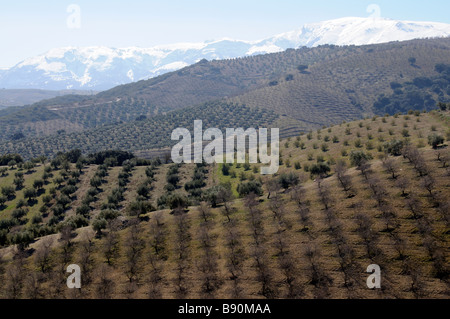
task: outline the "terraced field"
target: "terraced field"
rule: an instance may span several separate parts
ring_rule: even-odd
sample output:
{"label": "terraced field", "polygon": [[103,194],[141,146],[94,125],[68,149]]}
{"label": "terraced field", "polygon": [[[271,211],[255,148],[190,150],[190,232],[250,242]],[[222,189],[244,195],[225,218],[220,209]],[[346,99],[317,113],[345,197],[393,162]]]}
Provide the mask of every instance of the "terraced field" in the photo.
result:
{"label": "terraced field", "polygon": [[[4,202],[0,209],[0,291],[3,298],[283,298],[449,298],[450,155],[448,143],[450,137],[449,112],[434,111],[429,113],[413,112],[409,114],[371,118],[324,128],[281,141],[280,171],[274,176],[259,176],[258,164],[209,165],[178,165],[132,159],[120,164],[110,157],[99,164],[89,163],[82,158],[71,164],[66,155],[41,163],[11,163],[0,178]],[[79,264],[82,272],[82,290],[69,290],[66,286],[68,264]],[[366,269],[371,263],[381,266],[382,289],[368,290]],[[15,186],[22,174],[23,185]]]}

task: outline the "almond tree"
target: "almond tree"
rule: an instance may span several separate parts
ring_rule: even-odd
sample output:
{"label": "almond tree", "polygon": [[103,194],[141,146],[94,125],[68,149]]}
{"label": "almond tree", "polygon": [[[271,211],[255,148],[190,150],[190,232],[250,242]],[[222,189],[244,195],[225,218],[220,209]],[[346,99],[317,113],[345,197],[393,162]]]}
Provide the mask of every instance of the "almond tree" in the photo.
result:
{"label": "almond tree", "polygon": [[188,285],[186,278],[186,272],[189,262],[189,249],[191,237],[189,232],[190,226],[190,222],[187,216],[181,208],[177,208],[174,213],[175,217],[176,231],[175,230],[176,235],[175,248],[174,250],[176,262],[176,275],[175,279],[176,291],[175,291],[177,298],[185,298],[187,295],[189,290]]}
{"label": "almond tree", "polygon": [[226,230],[225,245],[227,249],[226,258],[226,267],[230,275],[230,280],[232,280],[233,288],[232,287],[231,298],[238,298],[242,297],[241,278],[243,271],[243,264],[246,258],[245,250],[242,244],[241,234],[240,233],[237,226],[238,220],[234,219],[225,224]]}
{"label": "almond tree", "polygon": [[113,298],[116,289],[116,285],[113,279],[111,279],[111,267],[107,265],[103,264],[97,269],[97,273],[96,277],[97,279],[95,291],[95,297],[99,299],[109,299]]}
{"label": "almond tree", "polygon": [[337,178],[340,184],[346,193],[348,193],[348,196],[351,197],[352,183],[351,177],[347,173],[347,169],[346,165],[344,161],[338,161],[335,170]]}
{"label": "almond tree", "polygon": [[387,172],[391,174],[393,180],[397,179],[398,175],[399,167],[396,161],[393,159],[389,157],[386,157],[382,162],[383,166],[386,170]]}
{"label": "almond tree", "polygon": [[102,244],[102,249],[103,255],[108,265],[112,265],[115,260],[119,257],[119,249],[120,237],[118,233],[118,221],[116,219],[108,221],[108,232],[105,237]]}
{"label": "almond tree", "polygon": [[316,298],[320,299],[324,299],[330,296],[329,288],[332,283],[332,280],[329,276],[324,270],[320,262],[320,252],[316,246],[312,244],[307,246],[304,253],[305,256],[309,262],[309,270],[310,282],[315,288],[314,294]]}
{"label": "almond tree", "polygon": [[166,235],[167,231],[163,216],[160,212],[153,214],[150,226],[150,246],[151,250],[148,259],[150,266],[151,266],[149,280],[149,287],[148,292],[149,298],[156,299],[160,299],[162,296],[161,289],[161,285],[164,280],[163,273],[164,265],[167,259]]}
{"label": "almond tree", "polygon": [[131,226],[128,231],[124,244],[125,252],[125,273],[129,281],[129,283],[133,283],[137,281],[142,270],[142,257],[143,251],[145,247],[145,241],[141,238],[142,228],[138,219],[131,220]]}

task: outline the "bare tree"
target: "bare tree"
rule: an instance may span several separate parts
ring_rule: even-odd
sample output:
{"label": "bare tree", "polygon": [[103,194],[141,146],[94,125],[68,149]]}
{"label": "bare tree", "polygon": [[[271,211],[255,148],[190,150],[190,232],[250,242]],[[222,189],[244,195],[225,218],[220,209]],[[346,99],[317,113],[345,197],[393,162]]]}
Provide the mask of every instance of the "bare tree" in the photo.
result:
{"label": "bare tree", "polygon": [[149,255],[148,261],[151,267],[150,271],[149,282],[148,296],[152,299],[158,299],[162,298],[161,284],[164,280],[163,275],[163,270],[164,264],[167,260],[166,243],[166,228],[164,220],[162,213],[159,212],[155,214],[150,227],[150,246],[152,249]]}
{"label": "bare tree", "polygon": [[260,294],[266,298],[273,299],[277,297],[277,290],[273,278],[273,274],[271,269],[269,266],[269,262],[267,256],[267,252],[265,248],[262,244],[259,244],[254,247],[252,254],[254,261],[254,267],[256,268],[257,274],[256,280],[260,283],[261,287]]}
{"label": "bare tree", "polygon": [[210,222],[213,216],[213,215],[210,208],[209,207],[206,203],[202,202],[198,208],[198,211],[204,223],[206,223]]}
{"label": "bare tree", "polygon": [[433,192],[436,186],[436,183],[434,179],[431,175],[428,174],[422,178],[421,185],[424,188],[429,192],[430,197],[434,198],[434,194]]}
{"label": "bare tree", "polygon": [[151,299],[162,299],[161,284],[164,279],[162,274],[163,268],[163,261],[153,254],[150,254],[148,259],[151,266],[150,274],[149,278],[149,282],[148,297]]}
{"label": "bare tree", "polygon": [[97,275],[96,277],[98,278],[96,286],[95,293],[96,298],[101,299],[110,299],[114,296],[116,286],[115,282],[111,278],[110,273],[111,275],[111,267],[104,264],[101,264],[97,271]]}
{"label": "bare tree", "polygon": [[311,244],[307,246],[304,253],[309,262],[310,269],[310,284],[315,285],[315,290],[314,294],[317,299],[324,299],[330,296],[329,288],[332,283],[332,280],[324,270],[320,262],[320,253],[316,245]]}
{"label": "bare tree", "polygon": [[447,168],[450,161],[450,149],[446,148],[447,149],[439,149],[435,151],[436,156],[438,161],[442,163],[442,168]]}
{"label": "bare tree", "polygon": [[366,160],[361,160],[361,161],[357,167],[357,170],[359,170],[366,180],[368,179],[370,174],[371,174],[371,164]]}
{"label": "bare tree", "polygon": [[421,202],[415,194],[414,193],[411,197],[406,200],[406,206],[410,212],[411,212],[414,219],[418,219],[423,217],[422,208]]}
{"label": "bare tree", "polygon": [[42,285],[43,277],[42,273],[30,272],[26,277],[24,281],[24,298],[29,299],[40,299],[44,297],[44,293]]}
{"label": "bare tree", "polygon": [[397,217],[393,209],[389,203],[384,203],[379,206],[379,210],[381,211],[381,218],[382,218],[384,222],[386,227],[384,231],[389,232],[390,232],[396,229],[399,225],[397,219]]}
{"label": "bare tree", "polygon": [[392,179],[397,179],[398,175],[399,167],[396,161],[393,159],[389,157],[386,157],[382,162],[383,166],[386,170],[386,171],[390,173],[392,177]]}
{"label": "bare tree", "polygon": [[299,216],[301,226],[302,225],[303,226],[302,231],[308,231],[313,224],[310,217],[310,211],[309,207],[305,204],[303,204],[296,210]]}
{"label": "bare tree", "polygon": [[39,246],[36,250],[34,258],[35,265],[39,268],[41,272],[45,274],[46,273],[52,269],[51,258],[52,246],[54,241],[52,237],[47,237],[41,241]]}
{"label": "bare tree", "polygon": [[304,204],[308,204],[309,202],[306,196],[306,191],[303,186],[299,185],[298,185],[294,187],[291,192],[291,200],[292,200],[298,205],[296,206],[300,206]]}
{"label": "bare tree", "polygon": [[409,145],[405,146],[403,150],[403,156],[409,160],[409,162],[413,164],[414,169],[418,172],[420,177],[427,175],[429,171],[429,169],[426,164],[425,160],[417,148],[409,144]]}
{"label": "bare tree", "polygon": [[231,219],[232,215],[238,210],[229,202],[224,202],[223,208],[221,210],[222,215],[224,215],[227,219],[228,223],[229,223],[233,220]]}
{"label": "bare tree", "polygon": [[150,246],[152,249],[154,254],[160,259],[165,260],[167,259],[166,250],[166,229],[161,212],[155,214],[150,226]]}
{"label": "bare tree", "polygon": [[376,232],[372,228],[372,222],[368,216],[362,213],[361,213],[356,216],[356,221],[358,225],[357,232],[362,239],[366,249],[368,257],[373,260],[377,260],[381,255],[381,251],[377,245],[378,237]]}
{"label": "bare tree", "polygon": [[394,249],[397,251],[398,255],[397,259],[401,260],[405,260],[408,257],[407,252],[407,245],[405,240],[396,232],[391,232],[391,236],[394,242]]}
{"label": "bare tree", "polygon": [[108,265],[112,265],[115,260],[119,257],[120,241],[120,237],[118,233],[118,222],[114,220],[108,223],[108,232],[103,241],[102,245],[102,249],[103,255]]}
{"label": "bare tree", "polygon": [[278,264],[281,271],[284,277],[284,281],[288,289],[286,297],[291,299],[293,298],[297,298],[303,294],[303,290],[301,286],[298,282],[298,278],[299,274],[294,260],[289,250],[289,245],[286,238],[286,234],[283,230],[279,228],[276,235],[275,247],[277,248]]}
{"label": "bare tree", "polygon": [[446,198],[441,198],[439,201],[439,203],[437,209],[446,223],[447,227],[448,226],[450,225],[450,201]]}
{"label": "bare tree", "polygon": [[241,298],[242,289],[240,284],[241,280],[240,279],[243,273],[243,264],[246,257],[244,248],[242,246],[241,235],[236,226],[236,222],[234,220],[227,224],[226,243],[227,250],[226,257],[226,267],[230,274],[230,281],[231,279],[233,284],[232,295],[231,293],[232,298]]}
{"label": "bare tree", "polygon": [[347,174],[347,167],[345,161],[340,160],[342,161],[338,161],[335,170],[337,178],[344,191],[347,192],[349,197],[354,196],[352,188],[352,181],[351,176]]}
{"label": "bare tree", "polygon": [[407,192],[406,192],[410,184],[409,179],[403,176],[399,178],[398,178],[396,182],[396,186],[402,191],[402,196],[405,197],[408,195]]}
{"label": "bare tree", "polygon": [[21,265],[16,262],[12,262],[6,267],[4,289],[4,294],[6,298],[11,299],[19,299],[22,295],[22,290],[24,282],[24,271]]}
{"label": "bare tree", "polygon": [[285,218],[286,212],[283,200],[281,198],[277,197],[273,197],[270,201],[269,203],[269,207],[272,212],[273,212],[274,218],[277,221],[278,225],[284,229],[289,229],[292,227],[291,223]]}
{"label": "bare tree", "polygon": [[[124,243],[125,249],[125,273],[130,283],[137,281],[142,270],[142,255],[145,248],[145,241],[141,238],[142,230],[139,219],[134,219],[132,222],[131,227],[129,227],[128,233]],[[130,287],[134,287],[132,284]]]}
{"label": "bare tree", "polygon": [[321,202],[324,206],[325,210],[328,210],[333,203],[334,201],[334,199],[332,198],[330,190],[327,184],[325,184],[322,182],[323,183],[318,183],[319,189],[318,187],[319,197]]}
{"label": "bare tree", "polygon": [[278,179],[274,178],[272,178],[267,180],[266,185],[268,192],[267,200],[268,199],[270,199],[272,193],[273,194],[274,192],[275,196],[278,196],[279,191],[281,190],[281,186]]}
{"label": "bare tree", "polygon": [[191,237],[189,233],[190,224],[188,218],[186,214],[179,212],[181,213],[175,214],[176,232],[175,254],[176,258],[176,276],[175,280],[176,290],[176,294],[177,298],[185,298],[188,293],[188,286],[186,280],[186,270],[188,266],[189,248]]}
{"label": "bare tree", "polygon": [[410,277],[411,281],[410,287],[410,291],[413,292],[414,296],[418,299],[424,297],[425,295],[425,288],[426,286],[423,277],[422,271],[419,264],[415,263],[409,260],[405,260],[403,264],[403,273],[404,273]]}
{"label": "bare tree", "polygon": [[72,239],[74,236],[73,229],[71,225],[66,225],[61,228],[60,233],[60,239],[59,239],[62,243],[62,260],[64,264],[69,264],[72,258],[72,253],[73,255],[74,248],[72,244]]}

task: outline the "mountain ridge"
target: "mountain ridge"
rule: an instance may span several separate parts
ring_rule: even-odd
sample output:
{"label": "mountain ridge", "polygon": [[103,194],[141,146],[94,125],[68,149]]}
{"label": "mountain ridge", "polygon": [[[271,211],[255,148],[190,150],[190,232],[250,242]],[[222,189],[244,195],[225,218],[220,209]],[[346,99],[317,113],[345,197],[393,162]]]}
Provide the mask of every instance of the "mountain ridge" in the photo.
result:
{"label": "mountain ridge", "polygon": [[168,45],[160,45],[149,48],[130,47],[126,48],[92,47],[71,47],[51,49],[47,53],[27,59],[6,70],[0,70],[0,87],[9,88],[48,89],[82,89],[105,90],[119,85],[155,77],[171,71],[175,71],[204,59],[210,60],[225,59],[279,52],[290,48],[313,47],[325,44],[342,45],[361,45],[410,40],[419,38],[450,37],[450,24],[430,22],[401,21],[382,18],[362,18],[350,17],[309,24],[296,30],[255,41],[243,41],[226,38],[219,40],[200,43],[183,43]]}

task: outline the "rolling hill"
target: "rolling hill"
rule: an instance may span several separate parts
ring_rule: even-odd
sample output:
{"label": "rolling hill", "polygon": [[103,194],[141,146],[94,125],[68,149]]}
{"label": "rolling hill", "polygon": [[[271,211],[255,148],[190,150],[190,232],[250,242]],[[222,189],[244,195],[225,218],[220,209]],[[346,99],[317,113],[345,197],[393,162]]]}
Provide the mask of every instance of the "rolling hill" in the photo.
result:
{"label": "rolling hill", "polygon": [[[209,62],[205,60],[189,67],[148,80],[124,85],[90,96],[69,95],[37,103],[29,107],[23,107],[13,112],[0,111],[0,149],[5,153],[19,152],[26,157],[41,154],[53,155],[57,152],[49,146],[64,140],[65,150],[80,147],[93,152],[106,148],[97,142],[105,138],[105,132],[124,132],[109,135],[108,147],[117,148],[126,145],[134,151],[142,151],[170,145],[169,135],[160,133],[156,143],[136,143],[134,128],[145,125],[150,128],[158,121],[168,121],[178,128],[182,122],[173,123],[173,119],[180,119],[186,115],[185,108],[200,109],[217,100],[222,109],[235,105],[255,113],[249,116],[255,118],[261,108],[275,115],[266,124],[273,127],[280,127],[284,136],[293,135],[327,125],[378,114],[405,112],[410,109],[429,110],[436,108],[437,101],[448,102],[450,89],[450,38],[440,39],[417,40],[362,46],[322,46],[236,59],[213,61]],[[211,125],[221,126],[230,124],[212,120]],[[199,114],[199,119],[210,120],[208,113]],[[231,119],[234,115],[230,113],[223,118]],[[260,123],[251,121],[247,125]],[[125,140],[114,137],[122,136]]]}
{"label": "rolling hill", "polygon": [[[0,213],[0,297],[11,298],[315,298],[405,299],[422,298],[449,299],[449,198],[450,192],[449,111],[433,111],[428,113],[417,112],[401,115],[368,118],[327,127],[281,141],[281,168],[276,176],[258,176],[258,165],[176,165],[130,158],[129,154],[113,152],[81,160],[75,151],[48,162],[12,164],[0,173],[3,200]],[[82,289],[67,290],[67,265],[76,263],[82,270]],[[366,268],[373,263],[381,267],[382,289],[368,289]],[[432,146],[427,144],[430,136],[444,137]],[[22,186],[16,189],[14,179],[23,179]]]}
{"label": "rolling hill", "polygon": [[97,92],[91,91],[85,91],[67,90],[57,91],[25,89],[0,89],[0,110],[8,107],[15,106],[20,106],[29,105],[43,100],[47,100],[59,96],[74,94],[81,95],[92,95]]}

